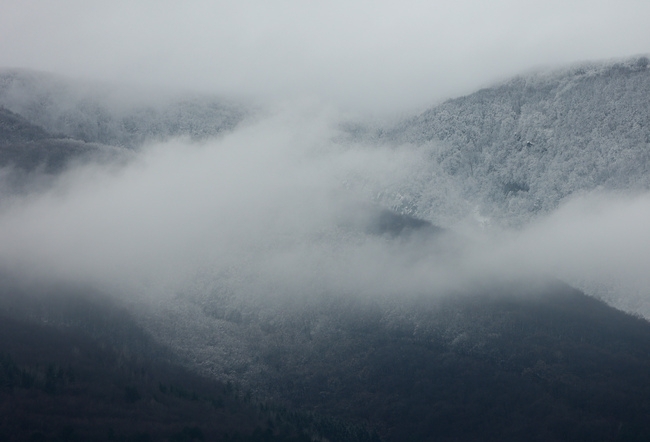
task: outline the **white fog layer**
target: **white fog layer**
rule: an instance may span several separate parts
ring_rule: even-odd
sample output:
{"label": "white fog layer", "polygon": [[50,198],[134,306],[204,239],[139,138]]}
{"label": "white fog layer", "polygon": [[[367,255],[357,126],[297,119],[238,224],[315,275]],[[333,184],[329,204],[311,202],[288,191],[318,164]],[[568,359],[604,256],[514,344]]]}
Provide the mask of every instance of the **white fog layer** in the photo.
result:
{"label": "white fog layer", "polygon": [[434,207],[419,206],[416,214],[448,230],[432,236],[392,237],[388,234],[369,234],[368,228],[380,207],[396,208],[413,196],[404,193],[431,163],[430,150],[408,146],[345,141],[335,114],[315,106],[300,104],[250,120],[222,137],[197,143],[183,138],[146,146],[125,164],[77,166],[57,178],[51,189],[5,199],[0,210],[0,261],[3,267],[34,277],[87,282],[139,302],[148,299],[169,299],[184,293],[206,294],[225,290],[243,299],[273,299],[284,296],[311,296],[326,293],[386,297],[415,293],[439,295],[486,278],[514,279],[537,274],[560,278],[631,312],[650,315],[647,269],[650,265],[650,240],[644,220],[650,215],[650,196],[645,193],[617,194],[595,190],[565,199],[558,208],[516,229],[486,227],[476,212],[459,210],[477,203],[453,194],[453,181],[440,171],[428,188],[429,201],[446,201]]}
{"label": "white fog layer", "polygon": [[[334,121],[318,110],[300,108],[260,119],[218,140],[195,143],[181,139],[146,147],[125,166],[102,167],[93,165],[77,168],[61,176],[51,190],[4,203],[0,220],[3,265],[51,276],[104,284],[126,284],[125,291],[136,293],[150,290],[170,295],[201,274],[215,275],[235,271],[246,279],[255,275],[276,280],[280,290],[302,291],[318,280],[323,280],[327,289],[339,284],[346,290],[372,291],[374,287],[362,287],[376,274],[391,279],[411,279],[410,275],[397,276],[405,269],[399,262],[407,257],[393,256],[390,245],[380,237],[365,236],[366,212],[373,204],[373,197],[409,179],[409,171],[423,158],[416,152],[358,144],[335,143]],[[423,284],[424,274],[408,284]],[[385,281],[376,281],[376,287],[385,286]]]}

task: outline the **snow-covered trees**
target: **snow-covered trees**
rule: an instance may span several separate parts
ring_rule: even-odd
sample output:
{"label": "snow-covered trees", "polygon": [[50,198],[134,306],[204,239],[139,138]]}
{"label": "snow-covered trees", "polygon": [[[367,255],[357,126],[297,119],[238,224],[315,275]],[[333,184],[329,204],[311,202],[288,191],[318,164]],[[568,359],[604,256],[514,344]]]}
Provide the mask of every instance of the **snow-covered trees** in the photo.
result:
{"label": "snow-covered trees", "polygon": [[[431,165],[430,187],[435,188],[433,175],[444,174],[458,189],[468,208],[479,206],[482,214],[506,224],[519,225],[539,213],[551,211],[565,197],[576,192],[597,189],[646,189],[650,187],[650,72],[647,58],[642,57],[614,63],[584,65],[565,70],[519,77],[492,88],[482,90],[468,96],[448,101],[383,132],[383,140],[430,147],[435,164]],[[443,223],[450,221],[445,213],[432,214],[427,206],[433,203],[416,196],[419,215]],[[462,216],[471,215],[468,209]]]}

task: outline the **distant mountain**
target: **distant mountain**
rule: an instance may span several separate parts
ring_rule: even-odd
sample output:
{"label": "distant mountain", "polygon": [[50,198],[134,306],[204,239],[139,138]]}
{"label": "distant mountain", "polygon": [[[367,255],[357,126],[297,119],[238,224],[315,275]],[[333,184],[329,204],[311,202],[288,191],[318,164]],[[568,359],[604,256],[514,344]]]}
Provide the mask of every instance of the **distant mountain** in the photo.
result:
{"label": "distant mountain", "polygon": [[170,137],[183,136],[199,139],[210,137],[234,128],[249,112],[244,107],[216,97],[189,94],[147,93],[126,87],[121,88],[73,80],[45,73],[17,69],[0,71],[0,105],[22,116],[31,123],[39,126],[52,133],[87,142],[134,148],[150,141],[160,141]]}
{"label": "distant mountain", "polygon": [[8,167],[12,170],[11,184],[26,183],[30,180],[24,175],[34,171],[39,171],[52,174],[62,171],[73,162],[108,160],[116,160],[125,155],[124,149],[93,143],[89,143],[60,136],[52,135],[42,128],[29,122],[20,116],[0,106],[0,168]]}
{"label": "distant mountain", "polygon": [[234,128],[248,113],[248,109],[215,97],[186,94],[149,94],[135,90],[72,80],[51,74],[16,69],[0,71],[0,168],[5,168],[0,175],[0,189],[11,192],[33,187],[35,180],[29,174],[37,170],[51,176],[64,170],[75,162],[124,160],[130,156],[128,150],[136,149],[146,143],[166,140],[172,137],[189,137],[196,140],[212,137]]}
{"label": "distant mountain", "polygon": [[403,210],[446,226],[464,217],[480,216],[505,225],[520,225],[540,214],[553,210],[564,198],[577,192],[598,189],[646,190],[650,188],[650,68],[647,56],[616,62],[583,64],[569,69],[520,76],[496,86],[484,89],[467,96],[447,101],[394,126],[364,133],[357,127],[354,131],[377,142],[404,143],[428,147],[430,161],[419,176],[400,190]]}

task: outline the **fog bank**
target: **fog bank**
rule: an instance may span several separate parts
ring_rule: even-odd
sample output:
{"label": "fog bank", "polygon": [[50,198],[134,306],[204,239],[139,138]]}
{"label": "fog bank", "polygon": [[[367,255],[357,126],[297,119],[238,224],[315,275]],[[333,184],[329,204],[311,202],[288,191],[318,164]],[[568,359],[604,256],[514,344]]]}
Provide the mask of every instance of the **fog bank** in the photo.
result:
{"label": "fog bank", "polygon": [[[426,153],[408,146],[378,146],[342,141],[336,113],[304,102],[261,117],[222,137],[199,143],[181,139],[146,147],[125,165],[81,165],[62,175],[51,188],[5,199],[0,209],[0,266],[31,277],[84,282],[133,299],[166,298],[182,293],[207,293],[225,290],[235,295],[269,300],[279,296],[308,296],[326,293],[374,296],[445,293],[489,278],[514,279],[540,274],[564,279],[617,305],[650,317],[647,270],[650,266],[650,239],[645,222],[650,214],[650,195],[578,195],[549,216],[518,231],[487,232],[462,220],[446,225],[447,233],[397,236],[368,231],[384,196],[398,193],[427,160]],[[448,188],[430,189],[444,200]]]}
{"label": "fog bank", "polygon": [[145,148],[125,167],[91,165],[76,168],[63,175],[50,190],[5,201],[0,216],[0,260],[5,267],[43,276],[85,281],[129,292],[174,293],[184,283],[195,280],[198,273],[211,275],[226,271],[249,276],[264,272],[277,278],[299,279],[311,269],[325,276],[331,266],[346,267],[337,259],[350,253],[336,250],[362,242],[352,260],[365,267],[364,247],[375,247],[362,239],[364,216],[358,207],[366,207],[372,194],[396,181],[408,179],[409,166],[418,160],[417,155],[405,151],[359,145],[341,145],[332,141],[336,134],[331,118],[320,111],[299,106],[298,110],[286,110],[252,123],[225,137],[202,143],[179,139]]}

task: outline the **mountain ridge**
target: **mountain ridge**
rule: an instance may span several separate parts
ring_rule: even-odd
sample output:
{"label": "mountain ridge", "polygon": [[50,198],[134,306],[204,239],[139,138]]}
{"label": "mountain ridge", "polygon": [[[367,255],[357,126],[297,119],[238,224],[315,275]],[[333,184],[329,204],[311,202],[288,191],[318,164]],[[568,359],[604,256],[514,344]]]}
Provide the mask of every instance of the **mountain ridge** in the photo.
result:
{"label": "mountain ridge", "polygon": [[161,91],[144,93],[136,89],[89,82],[79,82],[52,74],[18,69],[0,70],[0,105],[20,115],[31,123],[42,127],[48,131],[78,140],[134,149],[146,143],[163,141],[171,137],[188,136],[196,140],[213,137],[232,129],[247,116],[250,109],[219,97]]}
{"label": "mountain ridge", "polygon": [[[405,184],[399,193],[408,195],[402,209],[443,226],[475,217],[475,211],[499,225],[520,226],[554,209],[568,197],[579,192],[602,189],[646,190],[650,188],[650,73],[647,56],[642,56],[614,62],[595,62],[543,73],[522,75],[462,97],[448,100],[398,124],[367,132],[365,138],[381,143],[413,145],[427,149],[429,161],[417,183]],[[441,200],[443,196],[431,191],[432,186],[458,188],[458,197],[448,204]]]}

